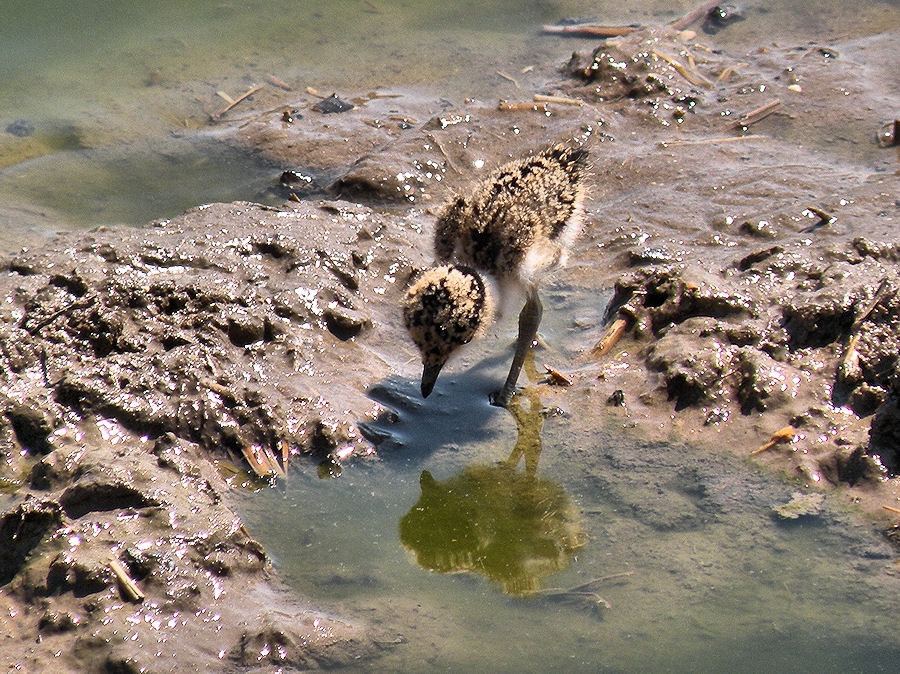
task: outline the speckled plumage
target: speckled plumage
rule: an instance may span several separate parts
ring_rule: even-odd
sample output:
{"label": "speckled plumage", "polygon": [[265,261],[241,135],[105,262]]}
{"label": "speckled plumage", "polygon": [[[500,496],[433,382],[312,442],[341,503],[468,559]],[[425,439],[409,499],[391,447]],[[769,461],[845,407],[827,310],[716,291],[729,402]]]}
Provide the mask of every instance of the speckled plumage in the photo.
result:
{"label": "speckled plumage", "polygon": [[490,317],[493,312],[493,300],[482,279],[475,270],[464,266],[443,266],[427,270],[408,290],[403,310],[405,324],[413,340],[419,348],[425,365],[441,366],[453,351],[478,336],[490,322]]}
{"label": "speckled plumage", "polygon": [[503,165],[465,196],[459,196],[444,207],[437,221],[434,244],[436,256],[443,265],[429,270],[410,287],[404,303],[404,320],[413,340],[420,349],[423,361],[422,394],[427,397],[443,365],[455,350],[481,334],[493,320],[493,298],[480,273],[487,274],[498,281],[501,289],[511,283],[525,290],[526,302],[519,319],[519,340],[508,378],[495,402],[501,406],[508,403],[527,350],[540,322],[541,307],[536,284],[541,271],[565,262],[568,248],[580,230],[583,198],[582,181],[587,169],[587,151],[579,147],[555,145],[527,157]]}
{"label": "speckled plumage", "polygon": [[580,230],[583,198],[581,183],[587,164],[587,150],[556,144],[526,158],[504,164],[485,180],[476,185],[469,195],[458,197],[444,208],[438,219],[435,235],[435,251],[439,261],[444,262],[454,259],[496,276],[501,282],[508,279],[520,279],[524,282],[532,282],[540,271],[565,261],[568,248]]}

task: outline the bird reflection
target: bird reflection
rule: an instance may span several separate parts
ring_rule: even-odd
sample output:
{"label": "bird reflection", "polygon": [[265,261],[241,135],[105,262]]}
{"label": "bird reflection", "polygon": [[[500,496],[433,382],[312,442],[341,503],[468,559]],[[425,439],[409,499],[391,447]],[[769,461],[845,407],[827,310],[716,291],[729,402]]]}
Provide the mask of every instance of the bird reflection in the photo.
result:
{"label": "bird reflection", "polygon": [[[506,460],[494,465],[472,465],[447,481],[438,481],[426,470],[420,476],[421,495],[417,503],[400,521],[400,540],[423,568],[442,573],[477,572],[500,584],[505,593],[517,595],[529,594],[539,589],[541,579],[567,567],[575,551],[586,543],[580,513],[565,490],[557,483],[536,476],[541,449],[541,432],[544,416],[540,399],[535,387],[526,387],[507,407],[515,420],[518,432],[516,445]],[[517,466],[524,459],[525,469],[521,473]],[[528,410],[522,408],[522,398],[528,401]]]}

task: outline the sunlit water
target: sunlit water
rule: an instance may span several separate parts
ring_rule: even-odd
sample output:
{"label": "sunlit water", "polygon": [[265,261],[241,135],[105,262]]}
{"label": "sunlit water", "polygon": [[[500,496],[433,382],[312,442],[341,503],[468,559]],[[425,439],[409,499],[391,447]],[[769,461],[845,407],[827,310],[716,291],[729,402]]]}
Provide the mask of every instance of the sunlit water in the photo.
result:
{"label": "sunlit water", "polygon": [[[876,532],[828,501],[823,515],[788,524],[773,520],[771,506],[789,500],[793,489],[743,463],[679,447],[642,444],[615,423],[592,429],[567,416],[530,416],[518,427],[510,415],[485,403],[510,355],[493,340],[471,350],[421,407],[414,382],[393,380],[376,384],[371,396],[397,411],[400,422],[368,429],[384,439],[378,461],[350,463],[337,479],[320,479],[304,464],[280,487],[240,496],[242,514],[289,584],[315,604],[375,626],[384,654],[383,669],[707,671],[895,671],[900,658],[894,596],[884,596],[878,583],[891,560]],[[573,49],[590,49],[593,41],[538,37],[536,27],[570,16],[618,24],[664,21],[690,9],[696,2],[596,3],[585,0],[516,2],[405,2],[341,0],[332,3],[163,1],[130,6],[121,3],[7,2],[0,23],[0,207],[0,253],[65,229],[115,223],[138,225],[206,201],[268,198],[275,169],[226,151],[209,130],[208,115],[223,106],[217,90],[236,97],[271,74],[302,88],[355,92],[394,87],[487,100],[509,95],[510,83],[495,74],[499,64],[518,70],[538,62],[562,62]],[[790,43],[864,34],[889,27],[897,2],[825,2],[815,3],[746,3],[749,20],[716,36],[720,44],[739,49],[775,41]],[[561,344],[579,298],[550,297],[542,330],[552,343]],[[515,467],[499,468],[525,433],[533,433]]]}
{"label": "sunlit water", "polygon": [[[885,574],[894,553],[875,527],[853,517],[838,500],[827,501],[821,514],[790,521],[778,520],[772,507],[789,502],[796,487],[757,471],[745,461],[664,443],[644,443],[623,431],[624,412],[602,429],[553,410],[537,415],[544,402],[526,387],[519,420],[487,403],[488,394],[501,383],[510,354],[498,340],[479,344],[457,362],[426,403],[419,406],[416,382],[392,378],[373,387],[372,397],[395,410],[400,420],[367,429],[382,440],[379,461],[350,463],[336,479],[321,478],[308,469],[292,471],[285,485],[241,497],[240,511],[289,584],[327,610],[373,624],[386,656],[376,667],[389,671],[546,671],[563,666],[568,671],[894,671],[900,656],[894,608],[897,579]],[[548,293],[557,300],[541,331],[552,344],[564,345],[572,323],[565,318],[587,309],[565,293]],[[551,350],[547,357],[563,363],[574,354]]]}

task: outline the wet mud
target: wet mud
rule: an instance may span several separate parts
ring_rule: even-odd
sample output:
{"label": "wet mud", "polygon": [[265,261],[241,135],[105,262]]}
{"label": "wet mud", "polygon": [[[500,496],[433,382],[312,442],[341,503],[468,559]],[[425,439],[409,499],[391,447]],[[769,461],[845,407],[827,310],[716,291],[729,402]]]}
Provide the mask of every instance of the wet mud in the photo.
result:
{"label": "wet mud", "polygon": [[[788,425],[793,431],[752,459],[787,475],[807,491],[837,489],[872,515],[900,505],[900,376],[897,372],[900,270],[897,150],[878,148],[875,137],[900,83],[883,54],[897,52],[896,33],[824,45],[769,46],[737,55],[711,50],[688,34],[650,28],[605,43],[562,64],[544,64],[542,94],[567,100],[500,110],[495,102],[433,98],[423,94],[338,96],[355,107],[327,115],[312,109],[318,97],[296,97],[289,108],[249,113],[224,135],[232,146],[279,167],[271,185],[288,199],[280,207],[241,202],[207,205],[141,229],[108,229],[68,235],[5,259],[0,280],[0,450],[4,459],[0,496],[0,623],[8,634],[1,652],[35,669],[54,666],[138,671],[168,658],[180,668],[336,667],[378,654],[377,624],[323,616],[281,590],[265,552],[230,509],[228,493],[247,461],[316,462],[331,470],[343,461],[377,461],[398,409],[416,407],[419,364],[401,326],[398,302],[415,271],[429,264],[433,215],[441,201],[504,160],[555,141],[582,142],[592,153],[584,232],[555,281],[568,293],[613,298],[572,319],[563,347],[582,356],[554,364],[573,384],[539,386],[583,430],[618,418],[627,432],[747,456]],[[125,599],[108,559],[118,560],[147,597],[139,605]],[[664,528],[687,526],[676,514],[653,510],[651,497],[640,502],[648,523]],[[590,350],[616,318],[624,320],[624,336],[604,356]],[[778,99],[773,112],[757,121],[748,114]],[[578,548],[577,533],[567,533],[565,550]]]}

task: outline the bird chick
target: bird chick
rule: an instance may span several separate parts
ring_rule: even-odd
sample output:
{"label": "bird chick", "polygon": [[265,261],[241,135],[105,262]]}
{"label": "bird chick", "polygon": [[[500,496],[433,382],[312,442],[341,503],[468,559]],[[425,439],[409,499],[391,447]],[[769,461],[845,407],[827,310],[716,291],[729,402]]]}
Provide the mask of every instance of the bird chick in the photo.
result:
{"label": "bird chick", "polygon": [[582,180],[587,168],[587,150],[556,144],[530,156],[503,165],[466,195],[457,197],[442,210],[437,222],[434,243],[437,259],[445,264],[428,271],[408,290],[404,306],[404,316],[407,328],[421,352],[424,366],[421,388],[424,397],[430,393],[440,370],[454,351],[484,332],[493,319],[493,299],[482,274],[496,281],[503,301],[512,287],[525,293],[526,301],[519,317],[519,333],[515,355],[506,382],[492,402],[506,407],[512,394],[528,348],[536,335],[542,314],[542,307],[537,292],[537,283],[543,271],[565,263],[569,247],[580,231],[583,208]]}
{"label": "bird chick", "polygon": [[424,366],[421,384],[422,397],[427,397],[431,392],[440,370],[455,350],[482,334],[492,320],[494,309],[494,302],[491,291],[482,278],[474,269],[464,266],[443,266],[427,270],[408,290],[403,309],[404,322],[414,342],[419,348]]}

